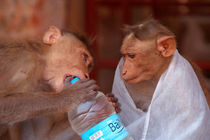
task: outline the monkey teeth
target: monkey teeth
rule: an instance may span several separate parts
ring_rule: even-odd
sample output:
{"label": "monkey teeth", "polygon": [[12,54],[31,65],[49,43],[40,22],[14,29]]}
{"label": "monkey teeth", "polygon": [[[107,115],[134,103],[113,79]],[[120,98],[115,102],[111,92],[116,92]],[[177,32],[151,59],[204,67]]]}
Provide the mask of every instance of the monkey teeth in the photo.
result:
{"label": "monkey teeth", "polygon": [[72,80],[75,76],[67,74],[64,76],[64,82],[68,82]]}

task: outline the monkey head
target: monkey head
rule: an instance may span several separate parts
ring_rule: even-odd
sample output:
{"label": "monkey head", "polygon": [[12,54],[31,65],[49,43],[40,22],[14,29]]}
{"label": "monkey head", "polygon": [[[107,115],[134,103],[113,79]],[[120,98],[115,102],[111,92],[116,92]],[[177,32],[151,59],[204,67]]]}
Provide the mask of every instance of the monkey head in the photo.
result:
{"label": "monkey head", "polygon": [[[138,38],[138,34],[135,32],[130,32],[124,39],[121,48],[121,53],[123,57],[124,61],[124,62],[121,73],[122,78],[128,83],[133,84],[135,84],[145,80],[150,80],[154,78],[159,78],[162,73],[166,70],[176,49],[176,43],[174,37],[170,35],[165,35],[157,37],[158,36],[148,39],[140,39]],[[138,28],[140,27],[135,27]]]}
{"label": "monkey head", "polygon": [[55,26],[51,26],[46,32],[43,37],[43,43],[49,45],[49,48],[44,57],[46,63],[43,72],[43,77],[46,82],[56,91],[58,92],[62,90],[64,86],[65,81],[68,81],[75,76],[79,77],[81,79],[88,79],[89,77],[89,73],[93,65],[93,58],[88,50],[86,45],[77,37],[74,34],[70,33],[61,33],[61,31],[57,28]]}

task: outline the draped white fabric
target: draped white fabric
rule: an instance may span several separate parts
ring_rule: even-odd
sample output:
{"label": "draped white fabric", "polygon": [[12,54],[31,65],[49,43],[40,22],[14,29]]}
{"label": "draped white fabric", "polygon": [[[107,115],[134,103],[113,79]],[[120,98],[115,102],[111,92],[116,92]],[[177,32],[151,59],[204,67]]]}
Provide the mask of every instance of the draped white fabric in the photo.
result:
{"label": "draped white fabric", "polygon": [[210,140],[210,110],[206,101],[205,97],[198,80],[190,64],[176,51],[170,64],[168,68],[161,76],[159,80],[153,95],[151,103],[147,112],[146,113],[139,109],[135,106],[134,102],[128,92],[122,79],[120,74],[121,68],[123,64],[123,59],[121,59],[116,70],[115,75],[112,91],[119,100],[122,110],[119,114],[119,116],[126,127],[135,140]]}

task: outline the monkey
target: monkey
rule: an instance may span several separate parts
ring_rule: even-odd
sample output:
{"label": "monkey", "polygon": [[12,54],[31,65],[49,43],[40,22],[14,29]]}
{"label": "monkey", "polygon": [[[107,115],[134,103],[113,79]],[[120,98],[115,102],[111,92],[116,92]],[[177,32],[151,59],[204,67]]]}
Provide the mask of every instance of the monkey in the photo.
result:
{"label": "monkey", "polygon": [[[85,39],[85,38],[75,33],[61,30],[54,26],[50,26],[43,36],[42,41],[39,40],[33,41],[34,40],[14,42],[4,42],[0,44],[0,114],[0,139],[6,139],[7,135],[10,135],[8,139],[31,139],[26,136],[30,132],[27,128],[28,124],[35,124],[31,127],[38,127],[34,131],[43,130],[39,126],[46,122],[46,132],[41,132],[39,133],[47,135],[42,137],[35,136],[36,139],[53,139],[57,133],[65,128],[66,129],[70,128],[65,112],[67,112],[81,103],[96,95],[96,92],[99,87],[94,80],[89,80],[89,74],[93,67],[94,62],[89,43]],[[68,82],[76,76],[80,78],[80,81],[72,85]],[[7,125],[11,131],[7,131],[8,128]]]}
{"label": "monkey", "polygon": [[[90,90],[93,93],[96,88],[94,81],[85,81],[88,77],[88,72],[94,60],[83,43],[72,34],[66,33],[61,34],[61,31],[52,25],[43,37],[43,44],[34,42],[24,42],[17,44],[1,45],[0,52],[1,61],[0,62],[1,67],[0,69],[1,83],[0,87],[1,91],[0,94],[1,98],[0,109],[1,107],[0,124],[25,120],[37,115],[44,113],[46,111],[51,112],[60,111],[62,112],[72,108],[70,107],[77,104],[84,100],[87,94],[83,94],[86,90]],[[68,81],[74,76],[77,76],[84,80],[69,87]],[[90,87],[85,90],[81,89],[86,87]],[[66,87],[63,91],[64,85]],[[77,59],[74,60],[75,56]]]}
{"label": "monkey", "polygon": [[[177,121],[177,125],[176,130],[181,130],[181,126],[186,127],[184,132],[179,134],[182,138],[180,139],[192,139],[187,135],[183,134],[190,129],[186,125],[190,117],[194,116],[194,119],[199,119],[198,116],[204,115],[199,123],[200,126],[196,126],[195,131],[192,132],[192,136],[199,136],[200,139],[207,139],[208,136],[207,129],[210,123],[209,119],[210,114],[209,110],[210,96],[204,85],[200,71],[193,63],[188,61],[178,54],[177,47],[177,43],[175,38],[175,34],[166,27],[154,19],[149,19],[137,25],[130,26],[126,26],[125,29],[126,34],[123,40],[120,51],[122,55],[122,58],[118,65],[115,75],[112,91],[119,100],[119,102],[122,106],[121,111],[119,115],[122,120],[135,139],[178,139],[179,137],[174,136],[175,132],[172,128],[173,124]],[[182,117],[186,124],[178,124],[182,122],[177,120],[178,114],[173,114],[173,109],[168,110],[167,105],[170,107],[174,104],[174,112],[178,110],[180,101],[175,99],[181,98],[180,94],[189,96],[189,102],[187,99],[182,105],[189,103],[189,110],[184,110],[189,112],[194,111],[201,112],[193,116],[193,113]],[[173,74],[169,75],[175,79],[168,82],[164,79],[172,68],[173,64],[175,70],[174,73],[177,77],[173,77]],[[187,85],[193,83],[184,80],[191,77],[187,74],[190,72],[194,79],[192,80],[198,82],[190,87]],[[167,123],[167,116],[174,115],[174,123],[172,120]],[[193,100],[190,98],[195,96],[201,99],[200,103],[196,102],[198,99]],[[188,88],[193,88],[194,86],[198,87],[199,93]],[[183,66],[181,67],[174,66],[178,62],[177,58],[180,58],[179,61],[183,61],[178,64]],[[174,83],[173,82],[178,79],[185,84]],[[183,114],[184,106],[180,108],[180,116]],[[179,86],[186,85],[186,87],[182,87],[182,89],[176,89],[178,84]],[[194,124],[196,124],[196,120],[195,122],[189,122],[189,127]],[[142,123],[144,113],[146,118],[144,123]],[[181,77],[178,77],[180,73],[185,75]],[[195,108],[200,105],[202,109]],[[185,71],[186,66],[190,71]],[[199,131],[203,130],[203,135],[199,132]],[[166,96],[163,100],[163,93]],[[181,91],[186,91],[186,93],[181,93]],[[132,105],[128,106],[130,101]],[[164,82],[164,86],[160,84]],[[130,115],[126,115],[128,111]],[[172,99],[167,101],[167,98]],[[133,100],[134,106],[131,101],[131,100]],[[167,104],[170,102],[171,106]],[[184,77],[186,74],[188,77]],[[174,96],[176,92],[177,96]],[[132,98],[130,100],[126,98]],[[185,90],[186,88],[190,90]],[[168,119],[169,121],[172,117]]]}
{"label": "monkey", "polygon": [[[147,110],[151,100],[154,90],[161,75],[168,67],[170,63],[176,48],[176,44],[175,35],[170,30],[163,26],[159,26],[156,32],[152,33],[152,29],[154,24],[159,25],[158,21],[153,20],[149,20],[149,21],[145,23],[149,26],[148,35],[143,34],[145,29],[143,28],[144,24],[129,27],[128,25],[124,30],[128,33],[124,40],[121,48],[121,52],[123,57],[125,61],[122,70],[122,77],[126,82],[129,91],[130,89],[131,96],[134,96],[138,98],[138,96],[131,94],[134,93],[134,94],[139,90],[146,90],[145,93],[147,95],[142,95],[140,101],[136,101],[136,105],[144,110]],[[197,75],[200,82],[208,103],[210,106],[210,95],[207,89],[202,76],[200,68],[188,58],[186,58],[191,64],[194,70]],[[153,90],[147,89],[149,85],[153,87]],[[155,42],[158,43],[155,49],[154,46]],[[137,45],[142,41],[141,45]],[[142,81],[143,81],[139,86],[138,84]],[[133,91],[135,88],[136,92]],[[135,53],[138,51],[140,53]],[[158,37],[155,39],[153,38]],[[144,98],[145,96],[145,102]]]}

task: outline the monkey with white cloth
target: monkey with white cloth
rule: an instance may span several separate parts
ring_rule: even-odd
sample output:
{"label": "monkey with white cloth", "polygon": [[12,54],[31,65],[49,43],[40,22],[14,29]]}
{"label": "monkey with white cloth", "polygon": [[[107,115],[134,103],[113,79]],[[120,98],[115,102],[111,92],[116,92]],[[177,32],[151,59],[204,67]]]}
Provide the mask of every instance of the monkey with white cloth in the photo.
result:
{"label": "monkey with white cloth", "polygon": [[[136,50],[135,46],[141,47],[145,44],[145,40],[141,38],[147,38],[145,34],[151,34],[151,27],[154,33],[156,30],[159,34],[161,30],[169,31],[160,24],[153,20],[144,22],[143,29],[135,29],[140,27],[133,27],[135,31],[127,35],[123,42],[121,50],[124,59],[121,59],[116,70],[112,91],[121,105],[121,111],[118,115],[132,136],[136,140],[210,140],[210,110],[205,97],[203,90],[193,69],[189,62],[179,54],[177,50],[173,47],[174,43],[173,35],[162,34],[155,40],[156,44],[155,47],[150,49],[157,49],[156,54],[160,53],[156,58],[151,55],[155,55],[147,52],[149,49],[145,50],[144,49]],[[153,81],[157,81],[155,86],[149,86],[153,88],[152,92],[150,95],[150,99],[146,101],[146,110],[144,110],[144,106],[137,106],[136,101],[138,96],[133,97],[131,91],[129,89],[129,85],[144,81]],[[164,65],[156,65],[155,68],[159,67],[158,72],[163,68],[161,73],[157,73],[153,70],[146,69],[145,67],[150,66],[151,63],[155,65],[156,61],[160,63],[163,62]],[[140,70],[142,65],[145,70],[133,72],[129,75],[129,70],[133,70],[137,65]],[[141,92],[141,87],[134,91],[140,96],[145,94],[141,94]],[[141,30],[147,32],[142,36],[138,36],[140,32],[135,30]],[[144,61],[140,64],[134,64],[135,59]],[[149,58],[153,59],[151,62],[144,63]],[[152,72],[156,75],[160,75],[156,77],[150,73]],[[136,43],[131,45],[131,40]],[[148,75],[144,77],[140,74]],[[168,59],[171,61],[162,61]],[[167,67],[163,67],[168,63]],[[146,89],[142,89],[143,93]],[[132,48],[127,47],[132,45]],[[146,39],[147,44],[148,39]],[[139,57],[139,52],[141,53]],[[147,53],[147,55],[143,55]]]}

